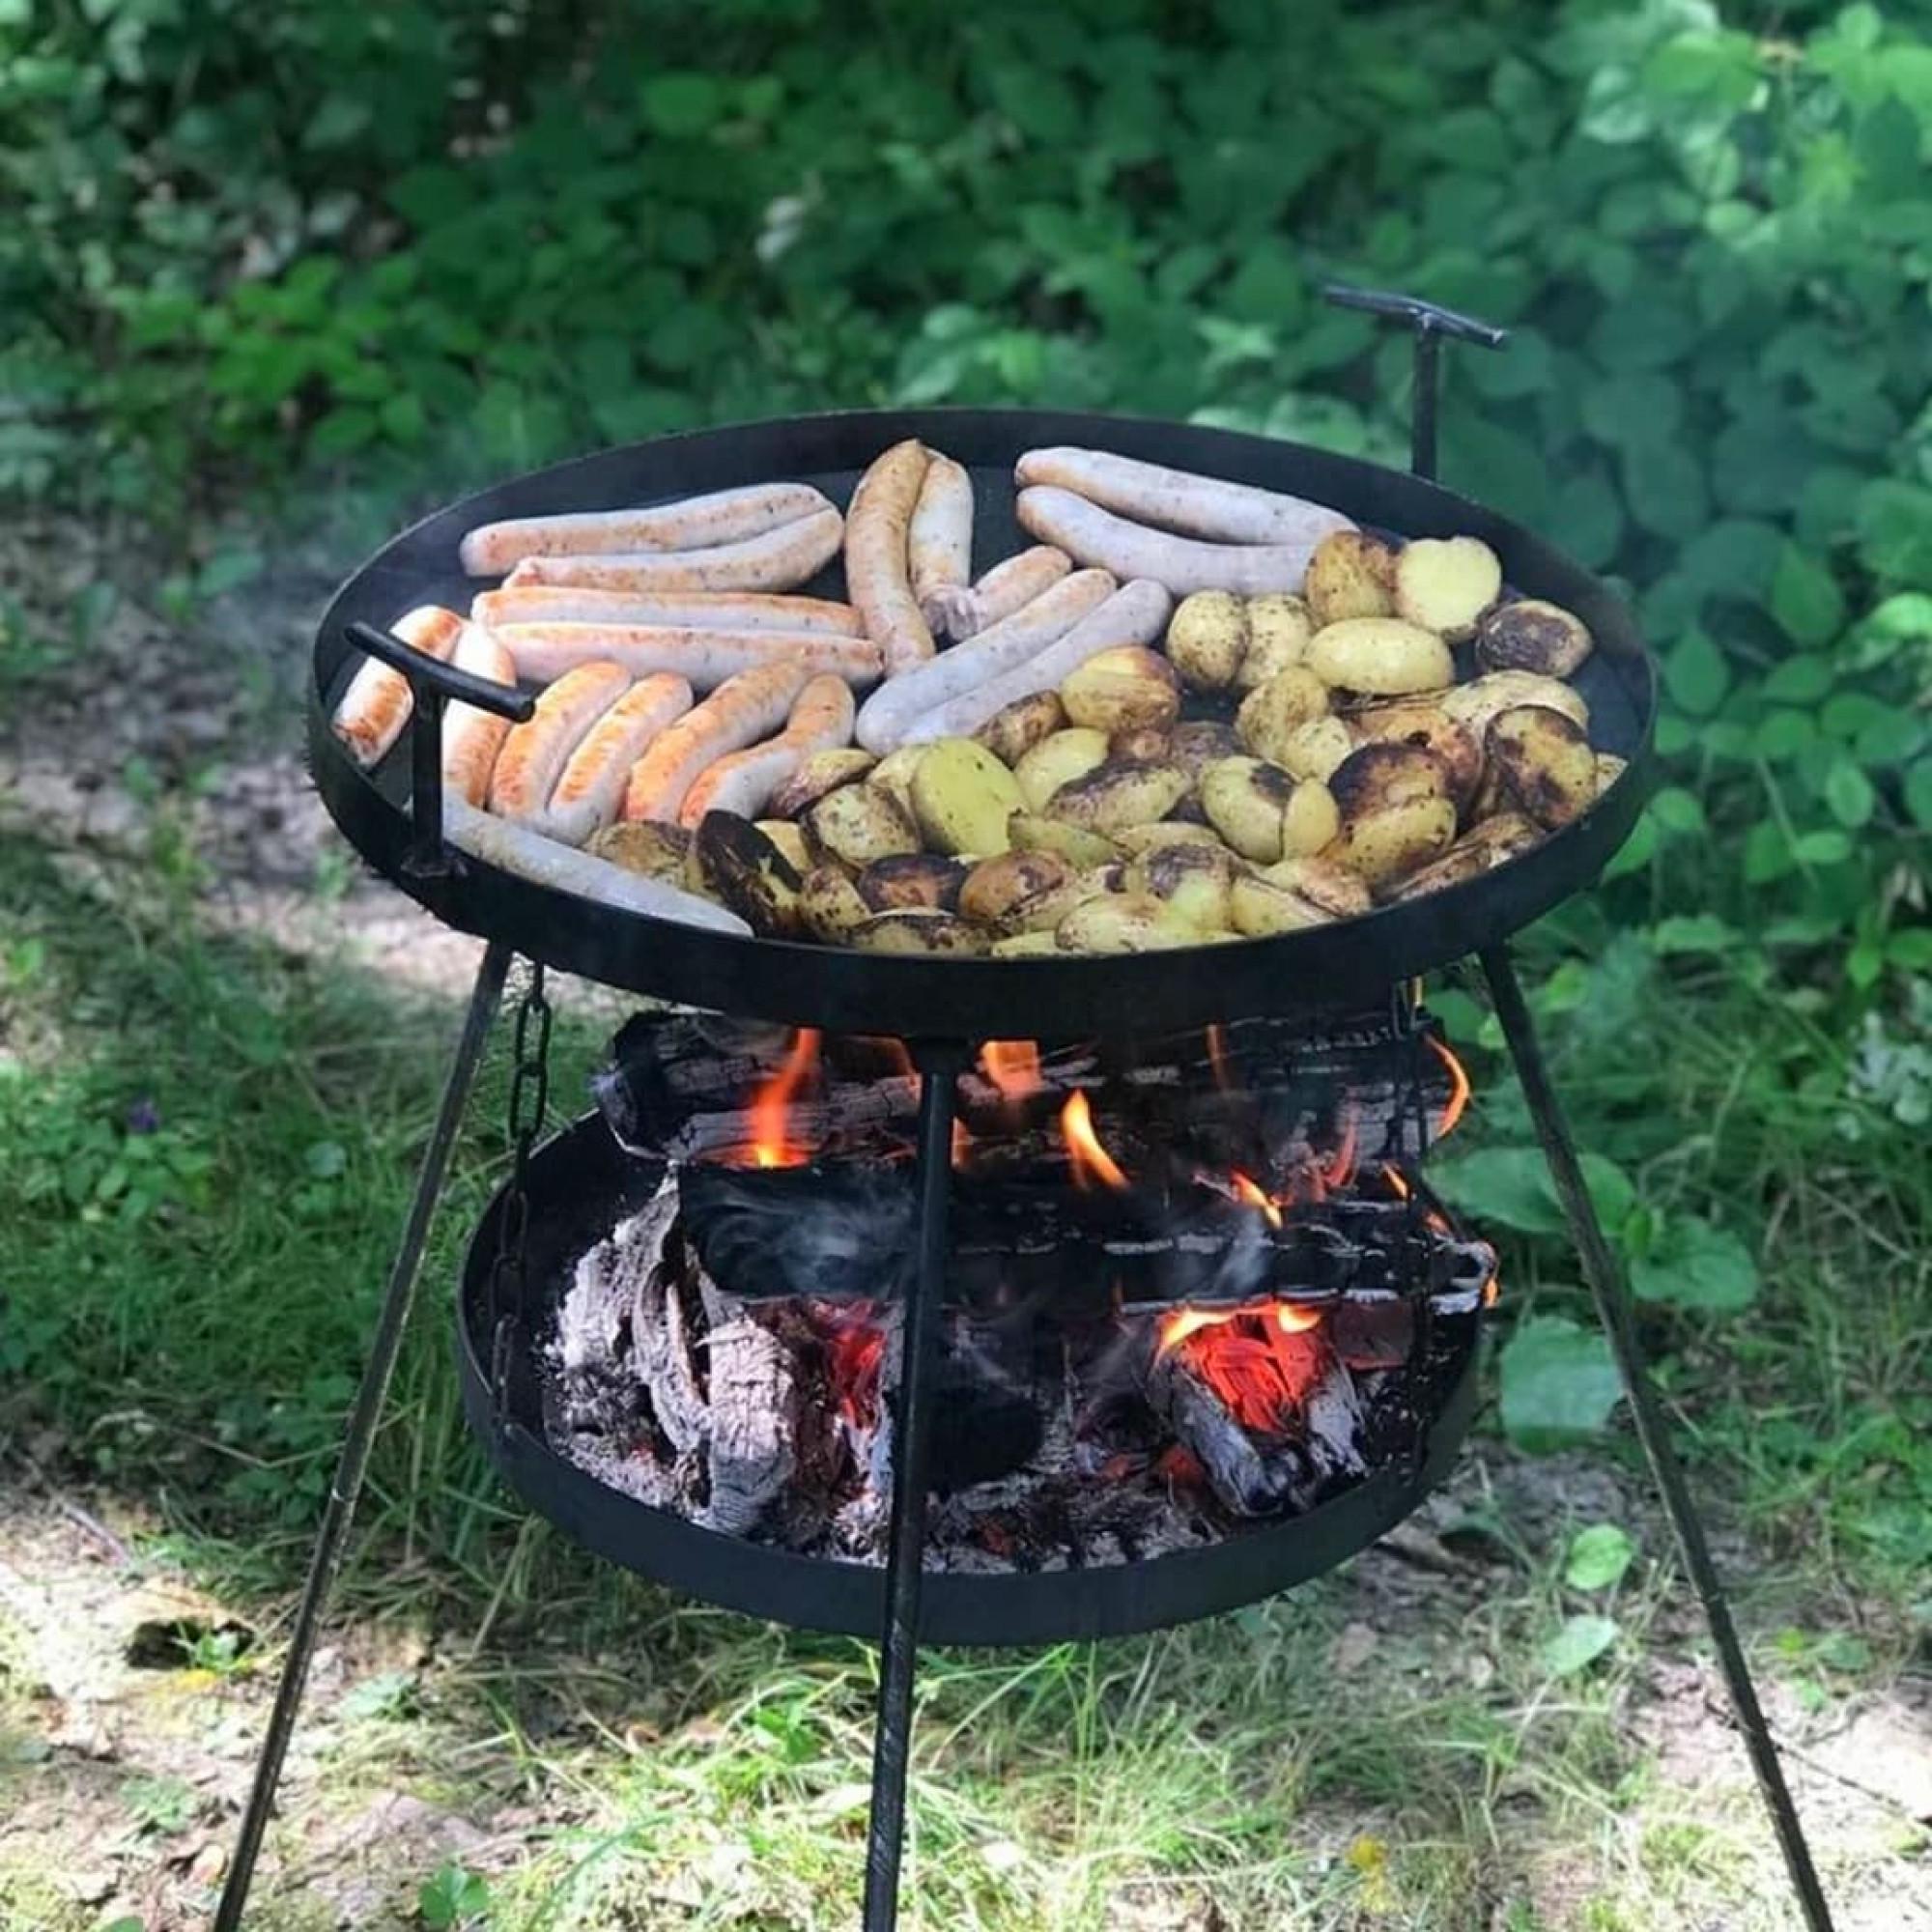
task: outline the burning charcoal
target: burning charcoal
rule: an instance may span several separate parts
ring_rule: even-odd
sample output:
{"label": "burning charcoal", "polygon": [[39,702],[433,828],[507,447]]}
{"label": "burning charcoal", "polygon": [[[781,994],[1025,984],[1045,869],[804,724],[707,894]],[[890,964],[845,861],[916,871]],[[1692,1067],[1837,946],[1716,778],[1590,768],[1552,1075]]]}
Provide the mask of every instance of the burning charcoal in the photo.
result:
{"label": "burning charcoal", "polygon": [[1327,1331],[1330,1344],[1346,1366],[1352,1372],[1398,1368],[1407,1361],[1414,1343],[1414,1316],[1412,1306],[1406,1298],[1391,1297],[1374,1300],[1344,1297],[1329,1310]]}

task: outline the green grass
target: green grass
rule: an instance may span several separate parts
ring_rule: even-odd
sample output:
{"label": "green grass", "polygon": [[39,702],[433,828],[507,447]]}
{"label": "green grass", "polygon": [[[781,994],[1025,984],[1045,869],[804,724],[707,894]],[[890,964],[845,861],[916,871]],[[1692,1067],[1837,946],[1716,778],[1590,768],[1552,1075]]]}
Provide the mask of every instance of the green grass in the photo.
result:
{"label": "green grass", "polygon": [[[1393,1616],[1355,1569],[1237,1615],[1146,1638],[1012,1654],[934,1652],[922,1674],[910,1897],[927,1927],[1566,1927],[1778,1924],[1776,1867],[1735,1758],[1716,1791],[1659,1777],[1625,1719],[1651,1657],[1684,1649],[1659,1529],[1633,1525],[1646,1557],[1607,1600],[1563,1587],[1561,1541],[1517,1538],[1518,1554]],[[90,877],[19,841],[0,848],[1,1427],[15,1447],[58,1432],[62,1468],[142,1506],[156,1528],[143,1551],[215,1587],[267,1630],[296,1583],[458,1015],[347,970],[197,932],[192,869],[165,842],[142,871]],[[447,1351],[448,1293],[462,1234],[502,1168],[503,1052],[497,1037],[461,1146],[336,1610],[346,1630],[419,1633],[438,1662],[330,1717],[325,1775],[303,1803],[334,1817],[397,1787],[476,1813],[525,1804],[540,1814],[489,1867],[496,1927],[846,1926],[860,1884],[874,1655],[862,1644],[785,1633],[686,1602],[595,1564],[508,1505],[463,1431]],[[1732,1505],[1771,1557],[1747,1591],[1746,1618],[1763,1663],[1821,1699],[1890,1681],[1914,1642],[1912,1542],[1926,1494],[1924,1168],[1911,1137],[1846,1096],[1841,1059],[1801,1003],[1720,977],[1675,980],[1669,1003],[1635,969],[1551,1025],[1578,1123],[1660,1198],[1744,1197],[1774,1228],[1766,1296],[1747,1321],[1648,1313],[1701,1485]],[[1517,1244],[1506,1257],[1510,1310],[1579,1310],[1573,1269],[1557,1244]],[[1608,1607],[1620,1634],[1588,1672],[1552,1678],[1540,1649],[1570,1613]],[[557,1039],[557,1105],[575,1108],[599,1033],[565,1001]],[[66,1928],[42,1874],[0,1868],[0,1916]],[[315,1903],[294,1883],[265,1887],[264,1926],[312,1923]],[[1646,1004],[1651,1041],[1637,1068],[1618,1047],[1617,997]],[[1370,1655],[1337,1667],[1337,1636],[1365,1615],[1378,1627]],[[24,1689],[0,1667],[0,1730],[27,1722]],[[177,1795],[154,1779],[130,1789],[132,1815],[156,1818]],[[1492,1079],[1484,1132],[1515,1131],[1514,1101]],[[272,1641],[240,1668],[272,1667]]]}

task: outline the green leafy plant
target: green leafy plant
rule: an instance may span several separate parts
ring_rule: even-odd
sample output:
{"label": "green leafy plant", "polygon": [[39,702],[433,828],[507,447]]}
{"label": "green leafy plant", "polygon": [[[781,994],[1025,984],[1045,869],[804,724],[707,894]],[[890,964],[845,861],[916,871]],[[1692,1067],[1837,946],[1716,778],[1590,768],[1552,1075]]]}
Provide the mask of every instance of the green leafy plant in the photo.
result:
{"label": "green leafy plant", "polygon": [[440,1867],[417,1890],[417,1912],[422,1923],[433,1932],[451,1932],[451,1928],[481,1926],[487,1922],[491,1905],[490,1891],[486,1879],[458,1865],[447,1863]]}

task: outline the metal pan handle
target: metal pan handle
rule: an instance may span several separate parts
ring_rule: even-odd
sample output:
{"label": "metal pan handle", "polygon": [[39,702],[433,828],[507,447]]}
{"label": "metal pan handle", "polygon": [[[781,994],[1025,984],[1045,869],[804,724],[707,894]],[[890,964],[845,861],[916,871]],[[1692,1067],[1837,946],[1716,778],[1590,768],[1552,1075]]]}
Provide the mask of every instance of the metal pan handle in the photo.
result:
{"label": "metal pan handle", "polygon": [[519,723],[531,717],[535,699],[521,691],[450,665],[418,650],[391,633],[362,621],[346,624],[343,636],[351,646],[393,668],[409,681],[413,700],[411,726],[412,825],[411,849],[403,864],[418,878],[446,875],[451,863],[442,836],[442,725],[444,705],[454,699]]}

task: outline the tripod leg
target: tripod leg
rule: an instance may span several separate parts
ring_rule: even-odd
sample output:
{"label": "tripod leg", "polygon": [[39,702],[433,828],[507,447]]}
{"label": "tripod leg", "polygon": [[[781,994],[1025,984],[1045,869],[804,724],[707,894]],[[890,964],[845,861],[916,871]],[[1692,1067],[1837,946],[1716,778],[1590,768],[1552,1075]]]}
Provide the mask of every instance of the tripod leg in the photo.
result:
{"label": "tripod leg", "polygon": [[1808,1927],[1814,1932],[1833,1932],[1829,1908],[1752,1681],[1663,1410],[1640,1353],[1625,1284],[1599,1222],[1507,951],[1500,946],[1482,954],[1484,970],[1584,1272],[1628,1397],[1636,1432],[1668,1513],[1683,1559],[1708,1621],[1734,1711]]}
{"label": "tripod leg", "polygon": [[894,1485],[889,1538],[881,1679],[877,1704],[863,1924],[866,1932],[892,1932],[896,1922],[925,1527],[933,1371],[941,1323],[955,1079],[965,1061],[964,1047],[921,1045],[915,1050],[922,1076],[918,1135],[917,1249],[902,1329],[893,1448]]}
{"label": "tripod leg", "polygon": [[214,1919],[214,1932],[238,1932],[301,1697],[323,1610],[335,1577],[405,1328],[423,1248],[487,1034],[500,998],[512,953],[507,946],[493,941],[479,967],[437,1120],[425,1151],[405,1230],[391,1269],[369,1359],[358,1389],[314,1549],[239,1837]]}

